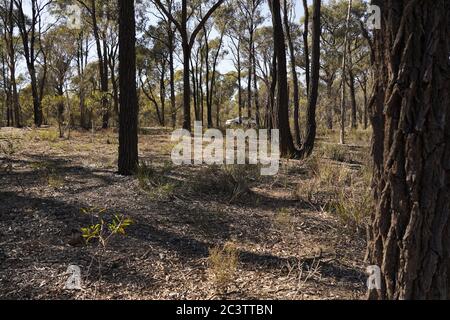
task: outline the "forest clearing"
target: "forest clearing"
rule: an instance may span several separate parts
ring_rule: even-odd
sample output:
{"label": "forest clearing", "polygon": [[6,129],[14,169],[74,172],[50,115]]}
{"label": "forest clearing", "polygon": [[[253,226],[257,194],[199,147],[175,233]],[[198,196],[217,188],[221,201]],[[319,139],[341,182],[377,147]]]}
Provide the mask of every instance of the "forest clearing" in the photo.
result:
{"label": "forest clearing", "polygon": [[[170,161],[171,143],[169,129],[151,128],[139,137],[140,159],[149,166],[136,177],[122,177],[116,174],[117,136],[112,131],[86,132],[72,131],[70,139],[60,139],[55,128],[29,129],[4,129],[0,130],[0,141],[14,141],[14,147],[0,159],[9,169],[1,173],[1,215],[0,225],[2,298],[11,299],[73,298],[94,299],[357,299],[364,298],[366,277],[363,261],[365,246],[365,224],[368,217],[344,216],[353,213],[350,207],[367,212],[368,132],[360,131],[354,133],[353,147],[341,146],[332,141],[322,140],[315,156],[307,161],[284,161],[278,175],[258,179],[253,170],[242,181],[237,179],[243,169],[237,166],[228,170],[204,167],[172,166]],[[90,261],[103,250],[97,243],[86,244],[76,241],[77,231],[92,224],[90,215],[81,211],[89,208],[106,209],[105,215],[124,214],[133,221],[125,235],[113,239],[104,250],[100,263]],[[69,264],[79,265],[82,270],[84,291],[63,290]],[[235,248],[236,264],[212,262],[214,249],[222,249],[231,245]],[[159,182],[154,185],[149,184],[154,175]],[[234,189],[238,184],[243,191],[238,195]],[[353,190],[340,194],[346,187]]]}

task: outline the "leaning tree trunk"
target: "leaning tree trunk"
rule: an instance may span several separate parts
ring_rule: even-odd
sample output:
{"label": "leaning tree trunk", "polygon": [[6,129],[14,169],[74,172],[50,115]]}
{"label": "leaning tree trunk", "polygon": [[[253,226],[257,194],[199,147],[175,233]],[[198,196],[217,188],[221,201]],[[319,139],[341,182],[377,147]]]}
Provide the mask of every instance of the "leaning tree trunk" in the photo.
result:
{"label": "leaning tree trunk", "polygon": [[136,32],[136,28],[134,8],[134,0],[119,0],[119,85],[120,89],[119,136],[119,161],[118,159],[119,174],[126,175],[130,175],[134,173],[138,163],[138,110],[136,80],[136,51],[135,46]]}
{"label": "leaning tree trunk", "polygon": [[381,268],[381,290],[370,291],[370,297],[377,299],[450,299],[450,131],[450,69],[449,65],[450,35],[449,24],[450,4],[448,0],[381,0],[372,2],[382,9],[382,29],[375,32],[375,92],[370,104],[371,118],[374,130],[373,148],[374,164],[374,179],[376,208],[369,231],[368,262]]}

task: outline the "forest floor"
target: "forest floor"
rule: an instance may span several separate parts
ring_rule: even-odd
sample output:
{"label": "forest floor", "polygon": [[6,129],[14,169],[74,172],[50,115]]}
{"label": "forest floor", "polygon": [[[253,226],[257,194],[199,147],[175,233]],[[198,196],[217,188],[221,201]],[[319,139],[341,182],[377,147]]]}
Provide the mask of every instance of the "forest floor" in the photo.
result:
{"label": "forest floor", "polygon": [[[140,134],[140,154],[143,164],[137,177],[123,177],[116,174],[117,136],[113,131],[86,132],[72,131],[70,139],[59,139],[55,129],[20,129],[0,128],[0,299],[362,299],[365,295],[365,220],[370,211],[370,202],[367,197],[370,172],[367,163],[369,152],[368,131],[351,133],[351,145],[339,146],[333,138],[320,137],[314,156],[306,161],[284,161],[278,175],[271,177],[260,177],[247,167],[172,166],[170,160],[172,145],[169,130],[150,128]],[[79,230],[99,223],[98,212],[107,222],[114,214],[133,220],[123,235],[113,235],[103,248],[97,240],[85,244]],[[68,265],[77,265],[81,268],[82,290],[65,290]]]}

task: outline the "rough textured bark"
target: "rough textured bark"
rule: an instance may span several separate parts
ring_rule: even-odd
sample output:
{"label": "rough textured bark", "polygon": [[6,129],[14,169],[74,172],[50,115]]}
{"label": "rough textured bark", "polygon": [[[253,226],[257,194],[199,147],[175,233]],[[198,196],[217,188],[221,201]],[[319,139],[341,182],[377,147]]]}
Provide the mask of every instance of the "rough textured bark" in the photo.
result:
{"label": "rough textured bark", "polygon": [[368,254],[368,263],[380,266],[382,273],[382,290],[370,292],[370,298],[383,299],[450,299],[450,250],[448,246],[450,242],[450,71],[449,63],[450,35],[449,21],[450,3],[446,0],[421,1],[389,0],[384,1],[372,1],[382,9],[382,28],[375,32],[375,89],[370,105],[371,119],[374,129],[373,145],[374,169],[374,191],[376,206],[369,231]]}
{"label": "rough textured bark", "polygon": [[119,0],[119,85],[120,89],[119,138],[119,153],[118,168],[119,174],[126,175],[130,175],[135,172],[138,162],[138,106],[136,84],[136,51],[135,46],[136,32],[136,28],[134,8],[134,0]]}

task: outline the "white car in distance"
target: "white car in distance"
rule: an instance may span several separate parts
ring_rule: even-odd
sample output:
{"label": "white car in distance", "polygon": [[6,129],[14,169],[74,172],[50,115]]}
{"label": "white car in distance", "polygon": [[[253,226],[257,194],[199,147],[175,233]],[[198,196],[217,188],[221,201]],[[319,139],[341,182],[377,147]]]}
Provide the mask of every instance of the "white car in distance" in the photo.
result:
{"label": "white car in distance", "polygon": [[257,123],[256,120],[255,120],[251,118],[244,118],[246,117],[241,118],[237,117],[237,118],[227,120],[225,123],[226,127],[238,126],[241,125],[245,127],[256,127]]}

